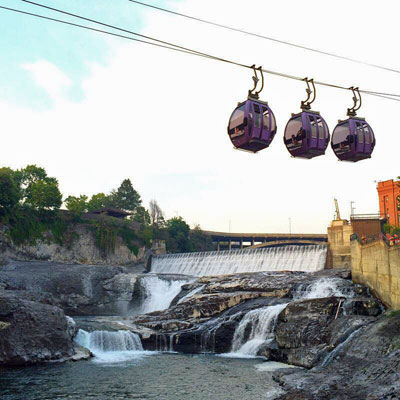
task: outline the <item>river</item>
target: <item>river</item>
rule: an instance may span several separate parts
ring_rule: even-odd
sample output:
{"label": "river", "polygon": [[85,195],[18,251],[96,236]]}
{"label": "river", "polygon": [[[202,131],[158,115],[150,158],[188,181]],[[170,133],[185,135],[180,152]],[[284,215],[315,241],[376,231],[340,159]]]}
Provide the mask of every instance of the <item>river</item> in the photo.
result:
{"label": "river", "polygon": [[108,400],[113,399],[141,399],[178,400],[182,399],[201,400],[269,399],[279,389],[271,378],[271,373],[263,369],[275,369],[275,364],[257,358],[247,359],[223,358],[211,355],[188,355],[172,353],[158,353],[140,352],[126,361],[110,363],[106,360],[101,361],[97,360],[44,365],[13,369],[0,369],[0,396],[1,400],[88,399]]}

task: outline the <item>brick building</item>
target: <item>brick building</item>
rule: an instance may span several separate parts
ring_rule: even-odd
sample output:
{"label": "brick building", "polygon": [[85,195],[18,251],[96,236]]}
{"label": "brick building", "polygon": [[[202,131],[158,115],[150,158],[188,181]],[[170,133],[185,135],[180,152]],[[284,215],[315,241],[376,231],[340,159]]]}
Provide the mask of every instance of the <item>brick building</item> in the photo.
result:
{"label": "brick building", "polygon": [[386,180],[388,181],[382,181],[378,183],[377,189],[379,197],[379,203],[380,213],[381,217],[386,217],[387,221],[390,225],[396,226],[400,226],[400,181]]}

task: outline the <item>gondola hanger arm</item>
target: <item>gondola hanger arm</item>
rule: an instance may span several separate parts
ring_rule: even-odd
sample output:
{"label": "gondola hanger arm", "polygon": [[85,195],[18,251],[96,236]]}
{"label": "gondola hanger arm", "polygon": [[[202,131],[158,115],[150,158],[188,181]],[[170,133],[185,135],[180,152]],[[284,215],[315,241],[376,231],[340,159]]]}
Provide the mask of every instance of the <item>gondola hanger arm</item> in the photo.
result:
{"label": "gondola hanger arm", "polygon": [[[305,81],[307,85],[306,91],[307,95],[307,98],[303,101],[301,103],[301,109],[304,110],[310,110],[311,108],[311,104],[315,101],[316,97],[316,89],[315,84],[313,79],[308,79],[307,77],[302,80]],[[312,94],[313,96],[311,100],[310,101],[311,95]],[[310,83],[312,84],[312,88],[311,89]]]}
{"label": "gondola hanger arm", "polygon": [[362,104],[362,100],[360,92],[358,87],[353,87],[353,86],[348,89],[352,90],[353,96],[353,103],[354,103],[352,107],[347,109],[347,115],[350,117],[356,116],[356,112],[360,109]]}
{"label": "gondola hanger arm", "polygon": [[[254,72],[254,76],[252,78],[254,82],[254,87],[248,91],[248,97],[256,99],[260,98],[259,97],[259,93],[263,90],[264,84],[264,78],[262,68],[260,65],[257,69],[254,63],[251,67],[252,68]],[[257,71],[258,71],[261,76],[261,88],[257,91],[256,90],[257,87],[260,80],[258,76]]]}

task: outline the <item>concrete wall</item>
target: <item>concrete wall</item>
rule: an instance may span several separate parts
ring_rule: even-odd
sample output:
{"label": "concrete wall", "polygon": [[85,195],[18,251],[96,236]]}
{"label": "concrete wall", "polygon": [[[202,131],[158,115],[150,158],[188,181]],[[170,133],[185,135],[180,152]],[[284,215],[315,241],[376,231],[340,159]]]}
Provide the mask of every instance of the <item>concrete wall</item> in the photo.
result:
{"label": "concrete wall", "polygon": [[350,268],[351,266],[350,241],[350,237],[353,232],[352,227],[347,220],[333,220],[330,227],[328,227],[328,251],[327,268],[342,268],[346,267]]}
{"label": "concrete wall", "polygon": [[354,281],[368,286],[388,307],[395,309],[400,309],[400,245],[389,246],[382,240],[367,244],[360,244],[358,240],[353,240],[351,243],[352,276]]}

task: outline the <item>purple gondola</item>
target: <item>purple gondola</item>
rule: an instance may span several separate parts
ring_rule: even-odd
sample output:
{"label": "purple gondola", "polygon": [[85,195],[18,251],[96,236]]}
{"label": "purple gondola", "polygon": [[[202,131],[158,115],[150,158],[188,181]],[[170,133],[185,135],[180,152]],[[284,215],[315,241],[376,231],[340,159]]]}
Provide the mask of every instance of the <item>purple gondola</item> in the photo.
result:
{"label": "purple gondola", "polygon": [[[306,100],[301,102],[301,106],[302,112],[297,114],[293,114],[286,126],[284,136],[284,144],[292,157],[310,159],[320,155],[324,155],[330,139],[329,129],[325,121],[318,112],[311,110],[311,104],[315,99],[316,95],[315,86],[313,80],[305,78],[307,85],[306,91],[308,96]],[[312,92],[314,92],[313,99],[309,101]],[[312,83],[313,90],[311,90],[309,83]]]}
{"label": "purple gondola", "polygon": [[[264,80],[261,67],[257,69],[253,66],[255,75],[253,78],[255,84],[253,89],[249,90],[248,99],[243,102],[238,104],[237,108],[233,112],[230,118],[228,128],[228,134],[232,143],[236,149],[244,150],[255,153],[268,147],[271,143],[275,135],[277,129],[275,116],[267,103],[259,100],[259,94],[263,88],[264,84]],[[260,90],[254,93],[259,79],[256,72],[257,70],[261,73],[262,81],[262,85]]]}
{"label": "purple gondola", "polygon": [[[369,124],[362,118],[356,117],[356,112],[361,106],[361,97],[358,88],[353,88],[352,86],[354,106],[347,111],[348,119],[343,121],[339,121],[333,132],[331,145],[334,152],[340,161],[345,161],[356,162],[361,160],[370,158],[376,143],[373,131]],[[356,108],[358,102],[360,103]]]}

